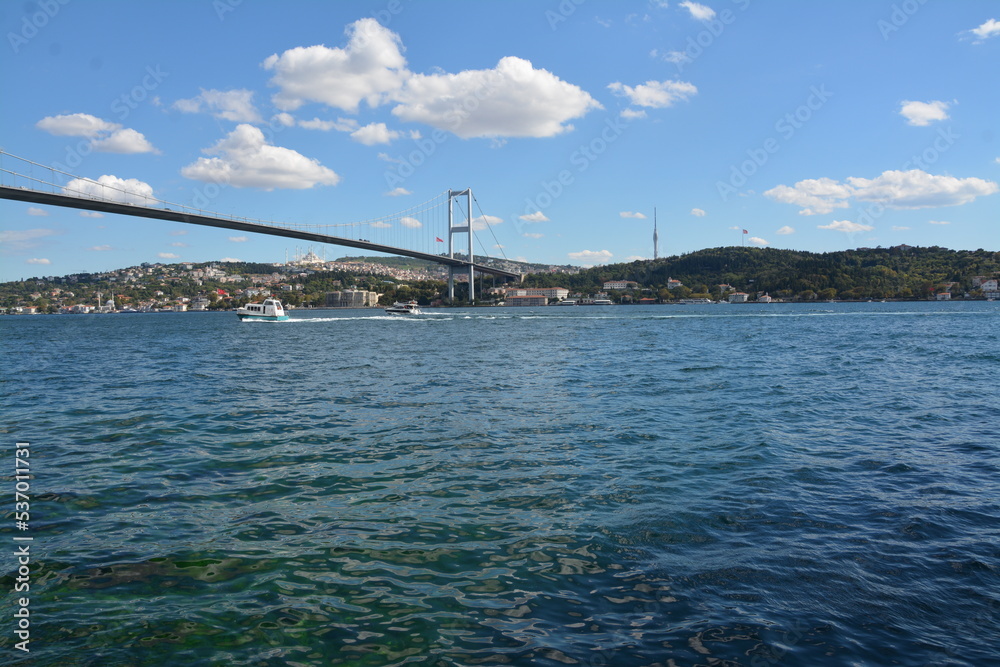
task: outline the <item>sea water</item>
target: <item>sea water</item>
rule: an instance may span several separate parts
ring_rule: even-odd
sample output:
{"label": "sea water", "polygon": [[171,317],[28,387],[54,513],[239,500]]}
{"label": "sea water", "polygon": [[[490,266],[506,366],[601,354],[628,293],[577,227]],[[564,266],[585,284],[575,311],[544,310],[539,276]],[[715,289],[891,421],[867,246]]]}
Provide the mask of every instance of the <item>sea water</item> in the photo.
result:
{"label": "sea water", "polygon": [[[293,311],[287,323],[240,323],[233,313],[135,314],[1,317],[5,511],[0,540],[3,568],[0,646],[5,664],[64,665],[1000,665],[1000,303],[978,302],[443,309],[412,317],[386,316],[379,310]],[[30,446],[30,526],[15,527],[15,443]],[[30,543],[30,591],[17,593],[17,548]],[[18,649],[16,612],[29,598],[30,654]]]}

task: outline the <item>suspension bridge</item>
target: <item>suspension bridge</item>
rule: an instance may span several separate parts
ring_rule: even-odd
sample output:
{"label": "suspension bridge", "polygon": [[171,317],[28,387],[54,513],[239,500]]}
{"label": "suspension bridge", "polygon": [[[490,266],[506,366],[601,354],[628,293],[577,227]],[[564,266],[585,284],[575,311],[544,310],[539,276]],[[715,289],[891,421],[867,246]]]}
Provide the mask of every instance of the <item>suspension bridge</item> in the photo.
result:
{"label": "suspension bridge", "polygon": [[[420,205],[388,216],[355,222],[332,224],[299,224],[227,215],[153,197],[150,187],[138,181],[125,181],[103,177],[97,180],[82,177],[0,150],[0,199],[175,222],[290,238],[420,259],[448,267],[448,297],[454,301],[456,277],[467,275],[470,301],[474,301],[476,273],[520,280],[523,274],[477,262],[474,250],[477,228],[493,233],[485,214],[472,218],[472,205],[475,200],[471,188],[459,191],[449,190]],[[440,243],[447,243],[447,253],[432,253],[431,248]],[[464,236],[464,249],[457,248],[456,237]],[[480,258],[493,259],[484,250]]]}

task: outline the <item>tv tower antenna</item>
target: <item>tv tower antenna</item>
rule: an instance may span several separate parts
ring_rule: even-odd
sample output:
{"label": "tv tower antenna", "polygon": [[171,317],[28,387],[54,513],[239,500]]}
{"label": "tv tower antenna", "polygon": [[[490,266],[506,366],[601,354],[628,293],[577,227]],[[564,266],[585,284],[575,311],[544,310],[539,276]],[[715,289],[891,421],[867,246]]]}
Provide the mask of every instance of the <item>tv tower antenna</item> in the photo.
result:
{"label": "tv tower antenna", "polygon": [[654,254],[654,260],[658,259],[658,237],[657,226],[656,209],[654,206],[654,230],[653,234]]}

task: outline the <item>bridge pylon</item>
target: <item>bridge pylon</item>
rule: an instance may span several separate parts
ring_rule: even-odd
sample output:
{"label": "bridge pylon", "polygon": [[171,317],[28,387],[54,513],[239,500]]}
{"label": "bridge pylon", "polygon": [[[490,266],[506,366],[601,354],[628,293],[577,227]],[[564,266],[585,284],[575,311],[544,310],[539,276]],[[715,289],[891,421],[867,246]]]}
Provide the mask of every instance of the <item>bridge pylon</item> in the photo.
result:
{"label": "bridge pylon", "polygon": [[[472,211],[472,196],[471,187],[461,191],[448,190],[448,253],[450,258],[454,258],[455,246],[454,235],[459,234],[467,234],[468,244],[467,248],[469,296],[470,306],[475,302],[475,274],[473,246]],[[454,218],[454,198],[466,197],[466,208],[465,223],[456,225]],[[454,280],[456,272],[463,270],[467,267],[449,266],[448,285],[448,292],[449,302],[453,303],[455,297]]]}

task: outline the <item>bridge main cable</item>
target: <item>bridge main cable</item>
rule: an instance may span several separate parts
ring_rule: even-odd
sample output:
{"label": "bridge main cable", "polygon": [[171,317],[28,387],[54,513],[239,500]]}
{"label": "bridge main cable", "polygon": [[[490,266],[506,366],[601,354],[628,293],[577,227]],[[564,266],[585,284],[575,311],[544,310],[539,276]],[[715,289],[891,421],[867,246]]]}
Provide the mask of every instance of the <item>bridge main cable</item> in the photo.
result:
{"label": "bridge main cable", "polygon": [[0,198],[43,205],[49,205],[155,219],[305,240],[411,257],[454,267],[471,267],[482,273],[520,279],[522,274],[473,263],[456,258],[335,236],[204,215],[82,197],[0,185]]}

